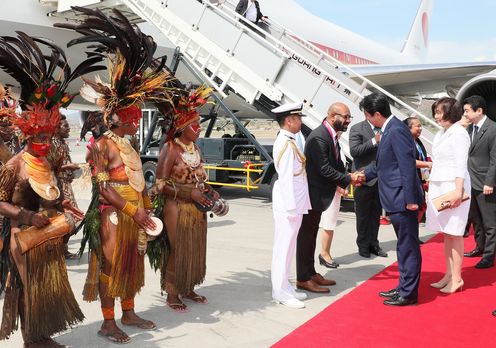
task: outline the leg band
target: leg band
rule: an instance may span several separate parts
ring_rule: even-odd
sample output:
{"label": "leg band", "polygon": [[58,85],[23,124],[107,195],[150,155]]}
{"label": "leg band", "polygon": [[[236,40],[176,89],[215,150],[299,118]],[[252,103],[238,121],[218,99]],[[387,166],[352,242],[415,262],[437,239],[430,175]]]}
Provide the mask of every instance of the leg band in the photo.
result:
{"label": "leg band", "polygon": [[133,310],[134,308],[134,298],[129,298],[131,299],[125,299],[121,300],[121,307],[123,311]]}
{"label": "leg band", "polygon": [[107,308],[102,307],[102,313],[105,320],[114,320],[115,315],[114,314],[114,309],[113,307]]}

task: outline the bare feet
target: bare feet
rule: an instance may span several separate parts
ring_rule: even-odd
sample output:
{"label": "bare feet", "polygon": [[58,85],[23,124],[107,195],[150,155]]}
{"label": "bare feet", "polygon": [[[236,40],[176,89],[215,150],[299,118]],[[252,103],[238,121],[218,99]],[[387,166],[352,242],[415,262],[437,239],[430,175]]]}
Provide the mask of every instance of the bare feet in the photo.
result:
{"label": "bare feet", "polygon": [[129,326],[134,326],[141,329],[148,330],[152,330],[156,329],[156,326],[152,321],[146,320],[138,316],[134,311],[135,310],[125,310],[127,311],[123,311],[123,315],[121,319],[121,323],[124,325]]}
{"label": "bare feet", "polygon": [[183,296],[183,299],[186,299],[192,301],[196,303],[203,304],[208,304],[208,301],[206,297],[204,296],[199,295],[193,291],[192,291],[188,294]]}
{"label": "bare feet", "polygon": [[186,305],[180,300],[178,295],[176,294],[168,294],[166,302],[166,304],[169,308],[177,313],[185,313],[189,311]]}
{"label": "bare feet", "polygon": [[115,320],[105,320],[102,324],[101,328],[98,332],[98,335],[105,338],[114,343],[121,344],[129,343],[131,339],[128,335],[117,326]]}

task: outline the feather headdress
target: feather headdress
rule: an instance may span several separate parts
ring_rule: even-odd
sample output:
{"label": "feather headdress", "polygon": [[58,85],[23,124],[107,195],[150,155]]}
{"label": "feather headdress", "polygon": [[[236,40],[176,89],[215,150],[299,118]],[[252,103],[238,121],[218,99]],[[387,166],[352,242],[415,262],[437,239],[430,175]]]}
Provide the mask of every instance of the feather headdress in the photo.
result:
{"label": "feather headdress", "polygon": [[[67,107],[72,101],[74,96],[66,92],[69,83],[83,74],[94,71],[104,69],[104,67],[93,65],[102,60],[100,56],[92,56],[80,64],[72,71],[69,65],[64,51],[48,39],[33,37],[17,30],[17,37],[0,36],[0,67],[7,73],[17,80],[21,87],[19,103],[23,112],[15,115],[13,122],[27,137],[43,133],[54,134],[58,126],[60,118],[59,107]],[[42,48],[49,52],[47,55],[43,53]]]}
{"label": "feather headdress", "polygon": [[171,91],[171,100],[166,103],[156,103],[157,107],[163,116],[162,127],[166,132],[165,140],[168,141],[177,133],[182,132],[186,127],[195,122],[200,120],[200,115],[197,109],[207,103],[213,89],[204,85],[201,86],[195,90],[188,91],[185,86],[179,83],[175,83],[176,88]]}
{"label": "feather headdress", "polygon": [[69,42],[68,46],[84,43],[97,43],[90,46],[93,50],[92,54],[106,57],[108,61],[108,81],[104,82],[99,76],[93,81],[85,80],[85,84],[80,91],[82,97],[91,102],[101,107],[107,124],[111,121],[111,116],[117,114],[121,123],[134,122],[142,116],[139,107],[143,102],[159,102],[169,100],[168,85],[173,78],[169,72],[164,69],[166,57],[156,60],[154,56],[157,46],[152,37],[142,33],[136,25],[131,24],[128,20],[120,11],[113,9],[110,16],[105,15],[102,11],[73,6],[74,10],[87,15],[86,19],[81,23],[76,24],[66,23],[57,23],[55,26],[73,30],[84,35]]}

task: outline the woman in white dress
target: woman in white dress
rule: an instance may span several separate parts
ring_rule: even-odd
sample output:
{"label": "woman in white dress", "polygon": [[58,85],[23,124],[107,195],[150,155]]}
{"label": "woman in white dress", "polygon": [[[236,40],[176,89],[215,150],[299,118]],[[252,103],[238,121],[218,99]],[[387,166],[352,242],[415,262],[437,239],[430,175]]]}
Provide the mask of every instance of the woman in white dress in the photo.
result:
{"label": "woman in white dress", "polygon": [[[322,213],[319,227],[323,229],[323,232],[321,238],[321,251],[318,258],[320,265],[329,268],[338,268],[339,264],[333,260],[330,251],[335,228],[337,224],[338,214],[340,210],[341,197],[348,194],[348,190],[343,189],[337,185],[336,191],[330,206],[327,210]],[[341,150],[340,156],[342,161],[345,157]],[[338,132],[338,137],[340,137],[342,132]]]}
{"label": "woman in white dress", "polygon": [[[443,129],[437,133],[434,139],[432,151],[433,162],[429,185],[429,192],[426,222],[426,227],[431,230],[444,232],[444,246],[446,266],[446,273],[438,282],[430,284],[433,288],[439,288],[442,293],[452,293],[462,288],[463,282],[461,275],[463,256],[463,236],[467,221],[470,204],[470,199],[462,202],[463,192],[470,192],[470,180],[467,165],[468,153],[470,145],[470,138],[465,128],[458,123],[463,113],[461,105],[453,98],[440,98],[432,106],[432,112],[436,121]],[[438,212],[431,200],[448,193],[446,205],[450,208]]]}

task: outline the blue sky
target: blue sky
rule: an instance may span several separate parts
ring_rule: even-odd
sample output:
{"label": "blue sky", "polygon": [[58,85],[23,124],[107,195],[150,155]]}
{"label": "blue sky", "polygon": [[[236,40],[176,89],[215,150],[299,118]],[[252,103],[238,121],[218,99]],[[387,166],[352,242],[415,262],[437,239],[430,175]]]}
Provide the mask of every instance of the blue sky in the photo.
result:
{"label": "blue sky", "polygon": [[[432,16],[429,33],[429,62],[439,62],[496,60],[496,0],[434,0]],[[421,0],[295,0],[310,12],[345,28],[377,41],[385,45],[399,50],[409,31]]]}

